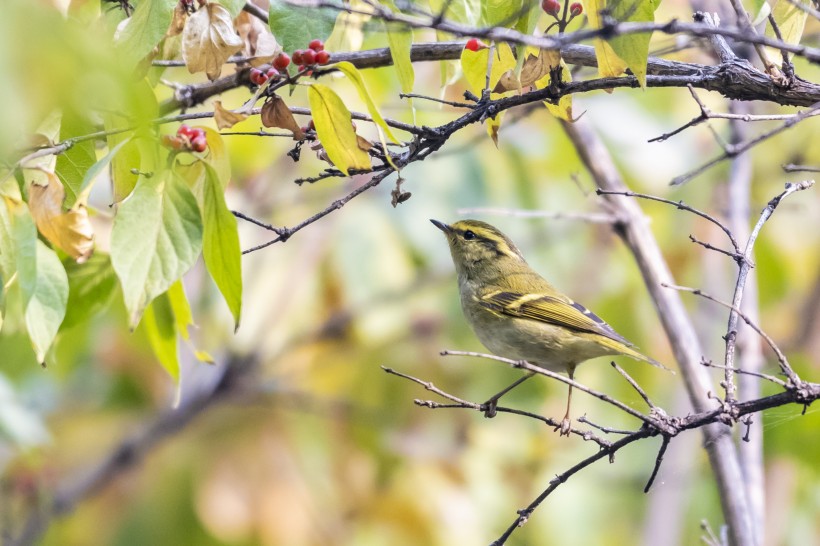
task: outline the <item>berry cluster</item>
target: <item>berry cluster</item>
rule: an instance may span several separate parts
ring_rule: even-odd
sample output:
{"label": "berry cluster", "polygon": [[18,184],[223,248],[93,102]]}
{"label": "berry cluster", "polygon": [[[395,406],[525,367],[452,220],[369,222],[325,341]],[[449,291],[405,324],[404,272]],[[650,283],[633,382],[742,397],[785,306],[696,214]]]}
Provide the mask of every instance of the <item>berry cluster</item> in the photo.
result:
{"label": "berry cluster", "polygon": [[257,68],[250,69],[249,78],[253,84],[260,86],[264,84],[269,80],[275,80],[281,77],[281,74],[289,65],[291,61],[290,57],[286,53],[281,52],[273,59],[271,67],[266,70],[262,70]]}
{"label": "berry cluster", "polygon": [[208,145],[204,128],[193,128],[183,124],[178,129],[176,136],[167,135],[163,135],[162,141],[165,146],[176,151],[187,150],[200,153],[205,151]]}
{"label": "berry cluster", "polygon": [[309,44],[307,50],[297,50],[292,53],[293,62],[301,69],[307,66],[316,65],[326,65],[330,60],[330,54],[324,50],[324,43],[318,39],[314,39]]}
{"label": "berry cluster", "polygon": [[[561,10],[561,3],[557,0],[542,0],[541,5],[542,9],[549,15],[557,19]],[[569,11],[571,18],[577,17],[583,13],[583,5],[579,2],[573,2],[569,7]]]}

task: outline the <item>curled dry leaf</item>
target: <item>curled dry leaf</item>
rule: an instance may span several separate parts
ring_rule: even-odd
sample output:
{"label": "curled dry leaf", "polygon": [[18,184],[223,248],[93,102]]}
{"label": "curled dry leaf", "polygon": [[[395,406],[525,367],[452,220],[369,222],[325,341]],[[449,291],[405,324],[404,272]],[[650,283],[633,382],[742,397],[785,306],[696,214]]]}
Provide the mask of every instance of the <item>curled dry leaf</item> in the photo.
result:
{"label": "curled dry leaf", "polygon": [[231,128],[236,124],[244,120],[248,117],[246,114],[234,112],[223,107],[221,101],[214,101],[214,119],[219,130]]}
{"label": "curled dry leaf", "polygon": [[292,113],[281,97],[274,95],[263,105],[261,112],[261,118],[262,124],[266,127],[273,127],[280,128],[292,131],[294,136],[294,140],[302,140],[304,137],[304,133],[296,121]]}
{"label": "curled dry leaf", "polygon": [[549,74],[551,69],[560,67],[561,63],[560,50],[551,49],[553,50],[540,50],[537,55],[529,54],[522,67],[520,78],[521,86],[526,87],[530,86],[547,74]]}
{"label": "curled dry leaf", "polygon": [[46,239],[72,257],[79,263],[85,262],[91,255],[93,251],[93,230],[88,217],[88,212],[84,202],[78,200],[70,210],[63,212],[62,207],[65,197],[65,190],[56,175],[50,172],[46,172],[47,184],[43,185],[32,183],[29,192],[29,208],[39,231]]}
{"label": "curled dry leaf", "polygon": [[269,27],[256,17],[249,14],[248,12],[242,11],[236,19],[236,27],[240,37],[243,41],[244,45],[242,51],[243,56],[249,58],[249,62],[252,66],[257,67],[272,62],[273,58],[282,50],[271,32]]}
{"label": "curled dry leaf", "polygon": [[492,92],[495,93],[503,93],[508,91],[520,89],[519,79],[516,76],[514,70],[511,69],[504,72],[500,77]]}
{"label": "curled dry leaf", "polygon": [[183,8],[182,4],[178,2],[175,6],[171,23],[166,33],[166,37],[172,37],[180,34],[183,32],[188,16],[187,11]]}
{"label": "curled dry leaf", "polygon": [[327,162],[330,166],[335,166],[328,156],[327,152],[319,140],[310,145],[310,149],[314,151],[317,158],[321,161]]}
{"label": "curled dry leaf", "polygon": [[367,152],[373,147],[372,143],[363,137],[357,134],[356,136],[357,140],[357,144],[360,149]]}
{"label": "curled dry leaf", "polygon": [[182,53],[188,69],[192,73],[204,71],[210,80],[214,80],[220,76],[222,66],[230,56],[242,48],[244,41],[236,34],[229,12],[219,4],[209,3],[200,8],[196,13],[189,17],[182,35]]}

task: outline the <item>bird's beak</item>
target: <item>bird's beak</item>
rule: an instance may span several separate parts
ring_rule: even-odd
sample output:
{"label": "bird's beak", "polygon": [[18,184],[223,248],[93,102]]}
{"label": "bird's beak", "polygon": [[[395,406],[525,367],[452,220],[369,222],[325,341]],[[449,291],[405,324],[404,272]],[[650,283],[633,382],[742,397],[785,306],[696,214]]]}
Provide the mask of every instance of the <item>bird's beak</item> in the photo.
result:
{"label": "bird's beak", "polygon": [[449,234],[452,230],[452,228],[448,225],[434,219],[430,219],[431,223],[434,225],[446,234]]}

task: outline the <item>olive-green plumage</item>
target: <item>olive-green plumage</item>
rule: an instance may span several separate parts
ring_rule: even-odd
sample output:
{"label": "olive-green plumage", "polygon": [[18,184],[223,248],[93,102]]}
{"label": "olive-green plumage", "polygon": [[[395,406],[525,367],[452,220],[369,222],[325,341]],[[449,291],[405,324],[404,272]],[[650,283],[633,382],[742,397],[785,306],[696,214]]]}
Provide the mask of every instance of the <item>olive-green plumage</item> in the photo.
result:
{"label": "olive-green plumage", "polygon": [[576,366],[589,359],[606,355],[624,355],[661,367],[659,363],[635,350],[632,345],[599,317],[561,293],[531,268],[513,242],[494,227],[484,222],[473,220],[460,221],[450,225],[431,220],[446,235],[457,272],[462,308],[467,319],[481,342],[495,354],[512,359],[523,360],[547,369],[572,375]]}

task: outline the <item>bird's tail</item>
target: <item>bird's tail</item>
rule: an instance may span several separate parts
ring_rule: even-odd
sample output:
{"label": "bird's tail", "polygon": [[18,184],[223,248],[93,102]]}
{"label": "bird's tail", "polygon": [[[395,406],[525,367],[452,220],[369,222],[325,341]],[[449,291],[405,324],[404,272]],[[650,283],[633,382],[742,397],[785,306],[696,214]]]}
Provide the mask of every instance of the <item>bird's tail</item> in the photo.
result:
{"label": "bird's tail", "polygon": [[655,360],[639,352],[633,348],[617,341],[608,338],[604,338],[603,344],[619,352],[619,353],[637,360],[645,362],[674,374],[674,371]]}

